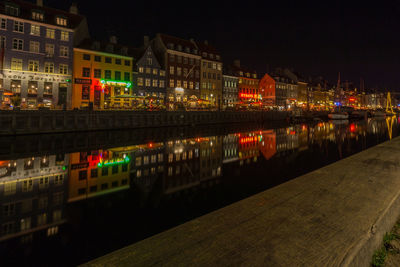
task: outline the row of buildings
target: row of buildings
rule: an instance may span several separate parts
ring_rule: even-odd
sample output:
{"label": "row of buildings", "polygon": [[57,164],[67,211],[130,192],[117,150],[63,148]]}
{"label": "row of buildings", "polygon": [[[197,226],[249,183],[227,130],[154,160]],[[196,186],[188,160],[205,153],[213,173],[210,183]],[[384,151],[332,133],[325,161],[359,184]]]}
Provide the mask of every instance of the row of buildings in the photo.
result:
{"label": "row of buildings", "polygon": [[[19,0],[0,2],[0,91],[1,107],[7,109],[11,106],[35,109],[39,107],[77,109],[131,109],[141,105],[145,107],[164,107],[171,109],[184,106],[186,109],[206,107],[219,109],[238,106],[259,108],[264,107],[290,108],[294,106],[309,107],[329,107],[334,105],[336,88],[328,86],[322,79],[304,79],[298,74],[286,69],[279,69],[260,75],[254,70],[241,65],[238,59],[231,65],[224,65],[219,51],[206,41],[188,40],[164,34],[158,34],[152,39],[145,35],[141,47],[119,44],[115,35],[106,42],[95,40],[90,37],[86,16],[79,14],[77,6],[73,4],[68,11],[59,10],[43,5],[43,0],[37,0],[35,4]],[[380,98],[374,94],[368,95],[359,90],[348,90],[342,99],[353,105],[378,106]]]}

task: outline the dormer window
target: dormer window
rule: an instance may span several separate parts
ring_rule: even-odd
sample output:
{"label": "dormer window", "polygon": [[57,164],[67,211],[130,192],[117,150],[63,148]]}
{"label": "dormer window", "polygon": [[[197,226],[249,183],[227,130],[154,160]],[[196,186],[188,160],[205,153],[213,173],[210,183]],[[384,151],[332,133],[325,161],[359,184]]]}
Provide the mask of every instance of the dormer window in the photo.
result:
{"label": "dormer window", "polygon": [[182,51],[182,46],[181,45],[177,45],[179,46],[177,47],[178,51]]}
{"label": "dormer window", "polygon": [[67,19],[63,17],[56,17],[56,24],[62,26],[67,26]]}
{"label": "dormer window", "polygon": [[43,13],[42,13],[38,11],[32,11],[32,19],[34,20],[43,21],[44,19],[44,17]]}
{"label": "dormer window", "polygon": [[213,59],[214,57],[214,55],[212,54],[210,54],[210,58]]}
{"label": "dormer window", "polygon": [[185,51],[186,53],[190,53],[190,48],[189,47],[185,47]]}
{"label": "dormer window", "polygon": [[6,3],[5,9],[5,13],[12,16],[19,16],[19,7],[13,5],[7,4]]}
{"label": "dormer window", "polygon": [[113,52],[114,48],[115,47],[111,44],[108,44],[106,47],[106,51],[109,52]]}
{"label": "dormer window", "polygon": [[169,49],[174,49],[174,44],[172,43],[168,43],[167,46]]}

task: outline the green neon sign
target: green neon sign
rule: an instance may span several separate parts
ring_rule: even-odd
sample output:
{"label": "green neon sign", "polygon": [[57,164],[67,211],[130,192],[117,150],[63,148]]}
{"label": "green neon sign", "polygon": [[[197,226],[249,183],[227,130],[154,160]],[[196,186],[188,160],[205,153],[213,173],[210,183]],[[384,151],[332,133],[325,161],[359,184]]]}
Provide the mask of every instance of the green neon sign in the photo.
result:
{"label": "green neon sign", "polygon": [[120,164],[129,163],[130,161],[129,155],[124,158],[120,158],[108,160],[100,162],[97,165],[98,167],[111,166]]}
{"label": "green neon sign", "polygon": [[101,80],[100,81],[101,84],[114,85],[124,86],[128,88],[129,88],[133,85],[131,84],[133,83],[124,81],[108,80],[103,79]]}

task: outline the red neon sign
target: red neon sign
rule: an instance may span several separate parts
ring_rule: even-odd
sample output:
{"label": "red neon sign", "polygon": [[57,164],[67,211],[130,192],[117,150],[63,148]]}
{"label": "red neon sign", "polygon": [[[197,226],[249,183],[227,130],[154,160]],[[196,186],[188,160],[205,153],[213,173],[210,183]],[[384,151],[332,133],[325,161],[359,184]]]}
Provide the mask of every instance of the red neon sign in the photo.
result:
{"label": "red neon sign", "polygon": [[354,97],[350,97],[349,100],[351,102],[355,102],[356,99]]}
{"label": "red neon sign", "polygon": [[241,93],[240,96],[242,98],[257,98],[257,94],[253,94]]}

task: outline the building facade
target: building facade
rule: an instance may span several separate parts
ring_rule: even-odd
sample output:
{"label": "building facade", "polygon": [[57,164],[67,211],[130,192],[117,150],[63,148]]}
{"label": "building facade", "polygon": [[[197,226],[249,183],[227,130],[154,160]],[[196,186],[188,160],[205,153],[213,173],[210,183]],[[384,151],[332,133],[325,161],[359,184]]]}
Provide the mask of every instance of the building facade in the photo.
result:
{"label": "building facade", "polygon": [[222,94],[223,100],[223,106],[224,108],[229,107],[234,107],[238,102],[238,81],[239,81],[238,77],[233,76],[229,75],[223,75],[223,90]]}
{"label": "building facade", "polygon": [[219,53],[213,46],[209,45],[207,41],[203,43],[197,42],[196,44],[201,54],[201,60],[200,93],[200,98],[205,101],[210,103],[211,107],[220,109],[223,101],[222,96],[222,64],[221,57]]}
{"label": "building facade", "polygon": [[262,103],[264,107],[270,107],[275,106],[276,102],[276,92],[275,85],[276,87],[275,81],[273,78],[266,73],[260,80],[259,85],[259,89],[262,99]]}
{"label": "building facade", "polygon": [[22,1],[13,1],[11,2],[2,2],[0,18],[0,43],[1,53],[0,66],[1,70],[0,77],[0,96],[3,108],[12,105],[19,105],[23,108],[36,108],[42,106],[52,108],[71,107],[71,85],[74,38],[80,40],[82,34],[88,34],[85,18],[77,14],[77,6],[72,6],[69,12],[45,7],[41,0],[34,4]]}
{"label": "building facade", "polygon": [[163,34],[157,34],[155,38],[152,42],[152,47],[160,61],[161,65],[166,71],[166,92],[167,90],[166,100],[168,109],[174,109],[179,105],[178,103],[182,104],[189,108],[197,106],[200,95],[200,64],[201,56],[195,42]]}
{"label": "building facade", "polygon": [[134,66],[134,81],[136,81],[134,94],[138,96],[142,96],[146,98],[146,102],[154,101],[156,103],[160,104],[164,104],[166,93],[166,74],[165,70],[161,68],[161,65],[158,60],[154,52],[152,47],[148,43],[145,35],[145,46],[144,52],[139,52],[138,54],[139,56],[135,59]]}
{"label": "building facade", "polygon": [[261,97],[259,93],[259,80],[257,77],[257,73],[244,67],[242,67],[239,60],[235,60],[233,66],[230,67],[231,70],[238,79],[238,98],[240,102],[250,104],[256,103],[261,101]]}
{"label": "building facade", "polygon": [[78,47],[74,48],[74,67],[73,80],[72,103],[72,108],[85,108],[93,106],[94,109],[129,109],[132,105],[132,73],[133,57],[129,56],[127,47],[116,44],[116,40],[110,40],[110,43],[102,43],[88,39],[82,42]]}

